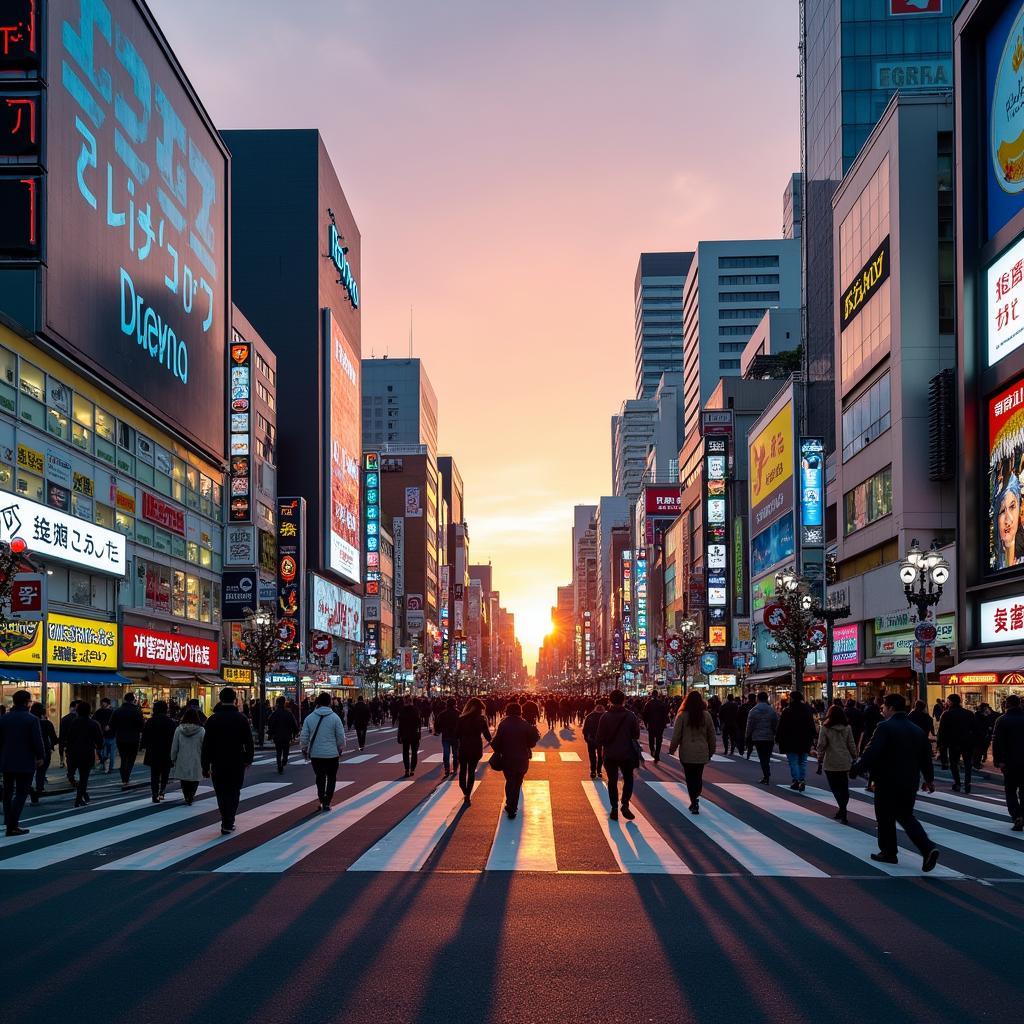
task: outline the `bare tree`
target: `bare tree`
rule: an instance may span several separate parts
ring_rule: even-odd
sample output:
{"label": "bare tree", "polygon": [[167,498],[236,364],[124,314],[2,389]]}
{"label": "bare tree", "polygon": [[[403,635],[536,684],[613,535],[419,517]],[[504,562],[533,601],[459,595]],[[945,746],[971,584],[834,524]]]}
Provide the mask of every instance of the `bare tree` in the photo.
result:
{"label": "bare tree", "polygon": [[793,689],[802,690],[804,666],[811,651],[818,649],[819,645],[812,643],[810,631],[813,626],[819,624],[819,617],[814,613],[813,606],[808,606],[807,596],[799,592],[791,592],[776,595],[774,602],[781,605],[785,612],[785,621],[772,631],[770,640],[767,645],[770,651],[787,655],[793,667]]}

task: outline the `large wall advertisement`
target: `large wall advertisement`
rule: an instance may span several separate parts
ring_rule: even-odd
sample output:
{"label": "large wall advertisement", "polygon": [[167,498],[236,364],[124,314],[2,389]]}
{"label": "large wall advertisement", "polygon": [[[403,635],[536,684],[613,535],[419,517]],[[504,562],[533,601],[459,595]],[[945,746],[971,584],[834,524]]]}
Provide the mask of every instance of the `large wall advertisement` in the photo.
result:
{"label": "large wall advertisement", "polygon": [[750,563],[751,578],[757,577],[793,556],[796,547],[794,521],[794,404],[789,398],[771,419],[750,439],[748,458],[751,548]]}
{"label": "large wall advertisement", "polygon": [[1024,477],[1024,379],[1020,379],[995,395],[988,401],[988,491],[989,501],[987,531],[988,568],[992,571],[1002,571],[1019,565],[1024,558],[1024,533],[1021,522],[1021,482]]}
{"label": "large wall advertisement", "polygon": [[985,46],[985,92],[988,134],[987,187],[987,220],[988,236],[992,237],[1024,207],[1024,63],[1019,58],[1019,49],[1024,32],[1024,3],[1009,3],[989,34]]}
{"label": "large wall advertisement", "polygon": [[327,476],[329,487],[327,534],[328,567],[356,584],[361,581],[360,525],[361,447],[361,405],[360,360],[330,309],[324,309],[324,333],[327,350],[326,354],[328,403],[326,416]]}

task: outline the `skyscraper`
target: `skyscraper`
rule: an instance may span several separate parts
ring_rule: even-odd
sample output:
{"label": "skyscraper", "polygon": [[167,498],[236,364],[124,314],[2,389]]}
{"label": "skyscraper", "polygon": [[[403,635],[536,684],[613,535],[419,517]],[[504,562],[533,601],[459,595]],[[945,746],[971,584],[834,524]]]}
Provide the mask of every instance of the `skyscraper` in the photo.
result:
{"label": "skyscraper", "polygon": [[436,396],[422,361],[417,358],[381,358],[362,360],[362,401],[363,443],[365,448],[382,448],[386,445],[426,445],[431,455],[436,456],[438,412]]}
{"label": "skyscraper", "polygon": [[635,306],[635,356],[636,398],[641,399],[653,397],[662,375],[667,372],[682,373],[683,359],[682,293],[693,254],[687,251],[662,253],[641,253],[636,273],[634,290]]}
{"label": "skyscraper", "polygon": [[658,404],[653,398],[645,399],[628,399],[622,403],[619,414],[611,416],[612,485],[613,495],[627,497],[631,503],[639,494],[643,479],[649,450],[654,440],[655,427],[658,411]]}

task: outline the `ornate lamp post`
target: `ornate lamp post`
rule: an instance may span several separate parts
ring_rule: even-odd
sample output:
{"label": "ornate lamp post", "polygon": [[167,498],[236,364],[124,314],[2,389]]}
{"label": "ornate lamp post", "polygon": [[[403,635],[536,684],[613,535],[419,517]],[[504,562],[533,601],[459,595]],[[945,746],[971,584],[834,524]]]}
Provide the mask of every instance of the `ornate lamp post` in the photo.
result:
{"label": "ornate lamp post", "polygon": [[787,613],[787,622],[783,628],[774,632],[774,647],[789,655],[793,665],[794,689],[803,691],[803,674],[807,657],[812,647],[808,634],[809,627],[815,622],[814,604],[808,581],[797,574],[793,568],[786,568],[775,575],[776,600],[782,603]]}
{"label": "ornate lamp post", "polygon": [[[899,572],[908,604],[916,609],[919,624],[928,621],[931,607],[940,601],[943,591],[943,587],[950,577],[950,567],[948,561],[939,553],[938,542],[934,540],[928,552],[923,551],[915,537],[905,559],[901,562]],[[922,657],[918,679],[919,699],[927,701],[927,668]]]}
{"label": "ornate lamp post", "polygon": [[270,611],[261,607],[249,617],[246,627],[242,630],[243,660],[258,674],[259,684],[259,696],[257,716],[258,744],[261,750],[264,746],[265,730],[266,674],[270,666],[278,661],[281,643],[277,628]]}
{"label": "ornate lamp post", "polygon": [[833,679],[832,664],[834,644],[834,625],[837,620],[849,617],[851,610],[849,605],[835,601],[830,596],[824,605],[815,600],[811,609],[814,616],[825,623],[826,629],[825,704],[830,705],[833,698]]}
{"label": "ornate lamp post", "polygon": [[666,649],[673,658],[675,662],[677,670],[680,674],[683,694],[687,694],[690,667],[696,664],[703,648],[700,629],[696,621],[692,618],[687,618],[680,621],[678,631],[667,638]]}

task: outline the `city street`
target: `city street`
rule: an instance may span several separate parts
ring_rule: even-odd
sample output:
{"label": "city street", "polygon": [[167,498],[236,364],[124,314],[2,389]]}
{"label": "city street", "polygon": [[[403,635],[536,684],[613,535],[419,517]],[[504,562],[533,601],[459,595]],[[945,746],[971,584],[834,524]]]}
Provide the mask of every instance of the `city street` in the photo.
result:
{"label": "city street", "polygon": [[921,819],[943,851],[939,869],[925,878],[916,851],[904,850],[899,867],[875,865],[871,798],[857,782],[848,829],[832,820],[834,804],[811,769],[806,793],[792,794],[778,754],[771,791],[757,785],[757,763],[720,755],[708,767],[700,817],[690,816],[676,758],[644,766],[634,800],[635,822],[607,822],[603,784],[591,782],[578,727],[544,734],[527,777],[522,814],[513,823],[500,815],[502,777],[482,766],[471,808],[463,809],[456,783],[443,782],[438,740],[426,739],[415,780],[404,781],[392,729],[371,731],[364,754],[346,754],[331,814],[314,813],[311,772],[295,749],[283,777],[265,752],[248,773],[235,835],[221,838],[210,790],[185,809],[173,784],[164,805],[155,808],[139,789],[73,812],[66,797],[48,798],[23,821],[32,833],[0,846],[3,932],[8,936],[7,983],[26,1020],[63,1021],[69,1005],[82,1005],[86,1020],[110,1022],[257,1020],[271,1022],[388,1019],[398,1022],[465,1021],[1005,1020],[1019,1003],[1019,980],[1006,970],[1006,954],[1024,935],[1024,838],[1010,831],[997,785],[980,782],[970,796],[950,792],[948,783],[919,801]]}

